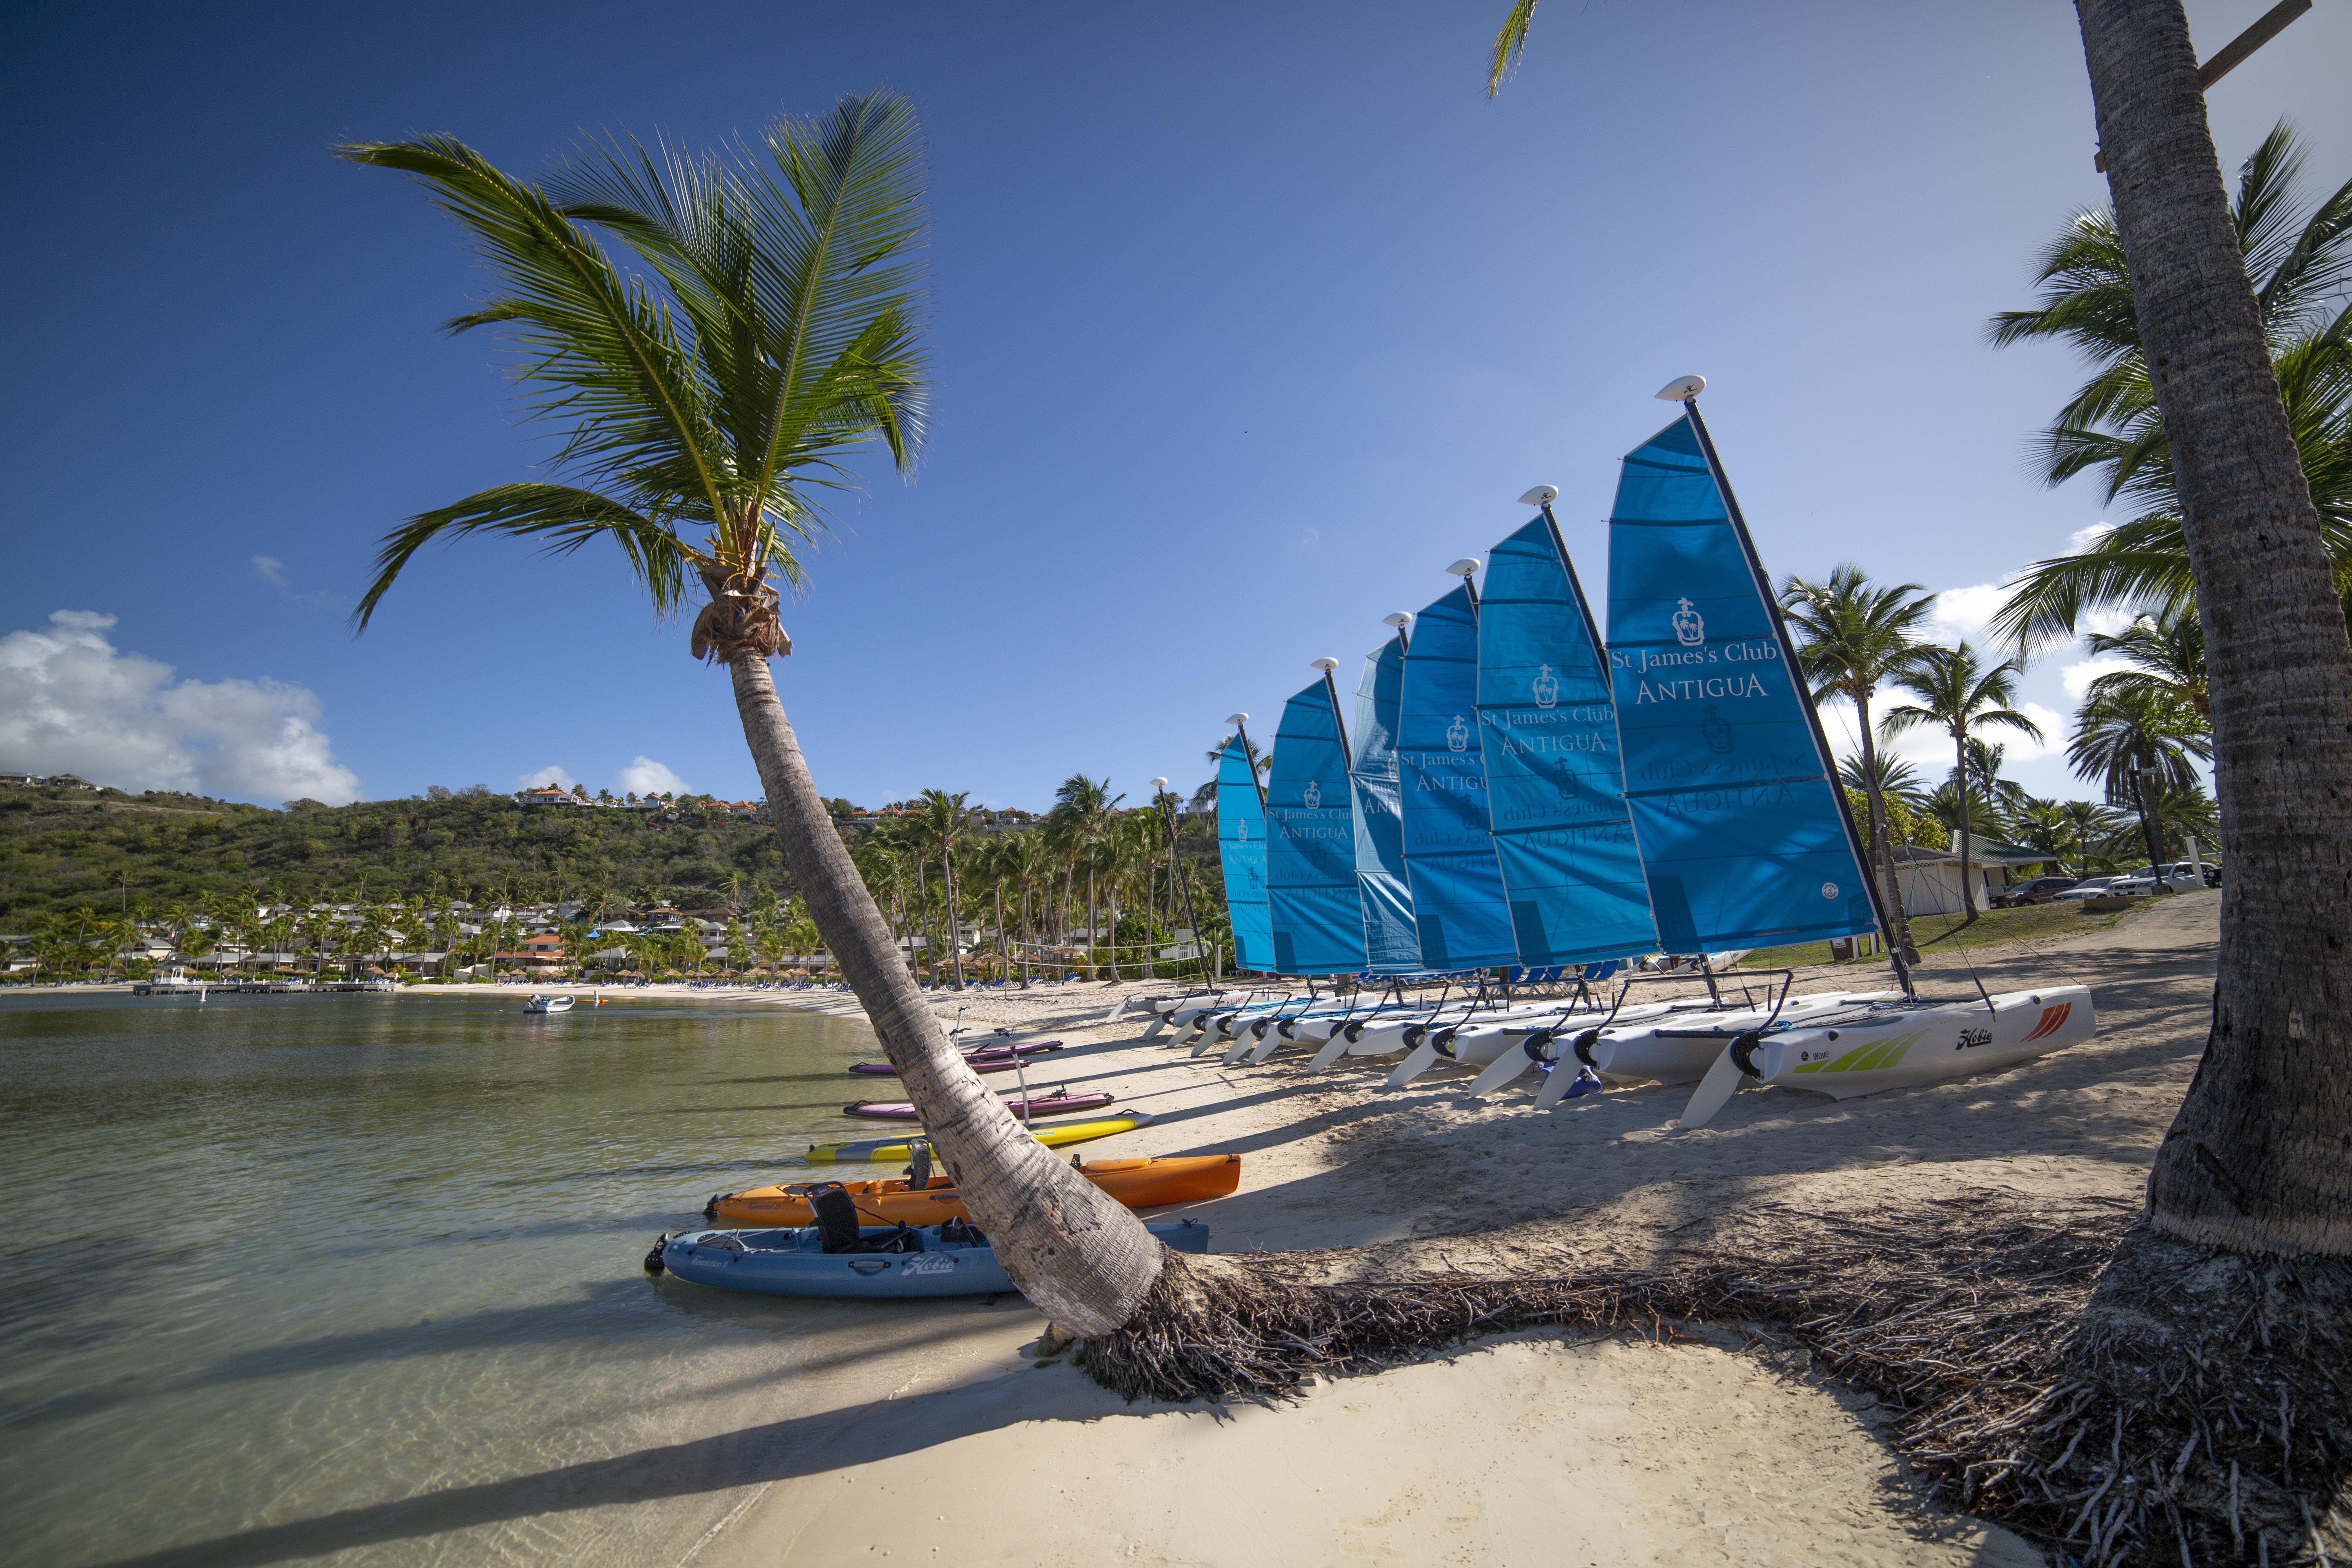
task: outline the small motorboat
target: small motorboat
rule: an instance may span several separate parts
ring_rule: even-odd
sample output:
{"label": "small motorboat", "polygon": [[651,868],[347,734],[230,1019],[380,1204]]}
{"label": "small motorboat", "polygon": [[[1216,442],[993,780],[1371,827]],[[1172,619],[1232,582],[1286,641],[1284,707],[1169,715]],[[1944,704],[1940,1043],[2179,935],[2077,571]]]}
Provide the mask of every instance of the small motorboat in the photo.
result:
{"label": "small motorboat", "polygon": [[[929,1227],[859,1227],[859,1242],[870,1250],[824,1250],[825,1231],[816,1226],[758,1230],[707,1230],[658,1238],[645,1261],[648,1274],[669,1273],[695,1284],[746,1292],[802,1297],[906,1299],[1011,1293],[1015,1289],[982,1233],[960,1220]],[[1155,1237],[1176,1250],[1197,1253],[1206,1251],[1210,1229],[1198,1220],[1150,1225]]]}
{"label": "small motorboat", "polygon": [[[1076,1170],[1108,1194],[1130,1209],[1198,1201],[1231,1194],[1239,1187],[1242,1158],[1238,1153],[1105,1160],[1074,1163]],[[971,1220],[952,1178],[941,1174],[920,1186],[907,1179],[839,1183],[853,1202],[861,1223],[932,1225],[950,1219]],[[780,1184],[713,1196],[702,1212],[707,1224],[787,1226],[814,1223],[809,1194],[826,1184]]]}
{"label": "small motorboat", "polygon": [[527,1000],[523,1010],[528,1014],[542,1015],[566,1013],[574,1006],[574,998],[568,994],[544,995],[533,993]]}
{"label": "small motorboat", "polygon": [[[810,1146],[804,1157],[812,1164],[863,1162],[900,1163],[911,1160],[917,1144],[928,1146],[929,1139],[900,1137],[832,1142]],[[1152,1118],[1149,1111],[1130,1110],[1102,1118],[1031,1128],[1029,1135],[1048,1147],[1060,1147],[1114,1136],[1148,1124]]]}
{"label": "small motorboat", "polygon": [[[1007,1109],[1023,1121],[1098,1110],[1115,1102],[1115,1095],[1103,1091],[1071,1094],[1064,1087],[1023,1096],[1017,1091],[1006,1092]],[[911,1102],[857,1101],[844,1107],[844,1114],[866,1119],[908,1121],[919,1120],[919,1113]]]}
{"label": "small motorboat", "polygon": [[[1063,1049],[1065,1043],[1056,1039],[1024,1043],[1016,1046],[992,1045],[979,1047],[962,1052],[963,1059],[978,1072],[986,1073],[1015,1070],[1017,1066],[1033,1057]],[[898,1068],[885,1063],[855,1063],[847,1070],[855,1075],[898,1077]]]}

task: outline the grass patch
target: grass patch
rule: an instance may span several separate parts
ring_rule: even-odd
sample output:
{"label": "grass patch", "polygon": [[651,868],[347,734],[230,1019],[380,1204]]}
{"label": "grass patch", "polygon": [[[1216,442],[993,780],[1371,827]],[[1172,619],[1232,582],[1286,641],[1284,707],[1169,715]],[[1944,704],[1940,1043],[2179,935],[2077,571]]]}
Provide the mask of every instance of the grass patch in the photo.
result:
{"label": "grass patch", "polygon": [[[2129,911],[2104,914],[2085,914],[2079,900],[1982,911],[1973,923],[1965,924],[1962,915],[1916,916],[1910,921],[1913,935],[1924,955],[2031,938],[2063,935],[2109,927]],[[1740,960],[1738,967],[1784,968],[1832,963],[1827,941],[1751,952]],[[1852,962],[1875,966],[1885,963],[1884,953]]]}

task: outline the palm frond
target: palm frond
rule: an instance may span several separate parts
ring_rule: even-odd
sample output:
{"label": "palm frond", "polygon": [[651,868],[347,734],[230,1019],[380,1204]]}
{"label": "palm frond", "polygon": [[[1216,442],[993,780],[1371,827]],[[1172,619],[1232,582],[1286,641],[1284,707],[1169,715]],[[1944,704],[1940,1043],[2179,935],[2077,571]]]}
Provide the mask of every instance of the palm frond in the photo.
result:
{"label": "palm frond", "polygon": [[417,515],[384,539],[375,561],[377,573],[352,616],[356,629],[364,630],[380,601],[414,554],[436,537],[488,532],[541,539],[545,553],[567,553],[600,536],[618,544],[635,576],[646,589],[657,614],[669,614],[682,603],[702,558],[664,521],[646,516],[620,502],[591,491],[552,484],[516,484],[491,488],[450,506]]}
{"label": "palm frond", "polygon": [[1490,100],[1496,96],[1504,79],[1517,65],[1522,57],[1538,0],[1516,0],[1496,36],[1491,53],[1486,93]]}
{"label": "palm frond", "polygon": [[561,212],[549,195],[502,174],[469,147],[450,138],[434,137],[405,143],[350,143],[335,150],[350,161],[406,172],[432,188],[437,203],[474,234],[478,252],[509,293],[448,323],[456,332],[492,324],[507,326],[525,358],[519,375],[538,388],[528,405],[534,417],[572,422],[557,461],[583,464],[600,486],[646,494],[667,490],[694,497],[714,517],[725,509],[707,393],[676,332],[666,303],[641,284],[623,277],[589,237]]}

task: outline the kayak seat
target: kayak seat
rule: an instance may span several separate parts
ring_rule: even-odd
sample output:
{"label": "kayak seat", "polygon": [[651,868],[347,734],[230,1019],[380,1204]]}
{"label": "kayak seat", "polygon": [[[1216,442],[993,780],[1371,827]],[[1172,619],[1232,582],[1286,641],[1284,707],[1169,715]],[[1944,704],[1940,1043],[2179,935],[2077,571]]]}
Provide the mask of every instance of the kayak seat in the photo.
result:
{"label": "kayak seat", "polygon": [[820,1251],[830,1254],[921,1252],[921,1237],[913,1228],[901,1222],[894,1229],[878,1236],[866,1236],[861,1228],[856,1205],[841,1183],[825,1183],[809,1193],[809,1201],[820,1237]]}

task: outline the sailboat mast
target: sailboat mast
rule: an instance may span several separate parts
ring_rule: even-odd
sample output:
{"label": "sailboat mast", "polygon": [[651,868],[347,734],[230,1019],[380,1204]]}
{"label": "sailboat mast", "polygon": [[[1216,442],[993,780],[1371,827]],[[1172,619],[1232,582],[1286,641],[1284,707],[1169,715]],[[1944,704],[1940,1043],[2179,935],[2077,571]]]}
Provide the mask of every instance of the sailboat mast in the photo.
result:
{"label": "sailboat mast", "polygon": [[1320,668],[1339,739],[1343,761],[1352,767],[1352,752],[1333,672],[1339,663],[1336,659],[1326,658],[1316,661],[1317,667]]}
{"label": "sailboat mast", "polygon": [[1722,498],[1729,521],[1770,620],[1795,689],[1799,695],[1849,845],[1863,873],[1878,930],[1905,994],[1916,998],[1916,987],[1905,957],[1895,941],[1878,875],[1853,818],[1810,688],[1797,666],[1794,643],[1706,423],[1698,408],[1696,392],[1682,399],[1708,468]]}
{"label": "sailboat mast", "polygon": [[1246,734],[1245,717],[1237,716],[1234,721],[1237,737],[1242,747],[1244,760],[1256,792],[1262,813],[1266,805],[1266,791],[1264,783],[1259,779],[1257,762]]}

